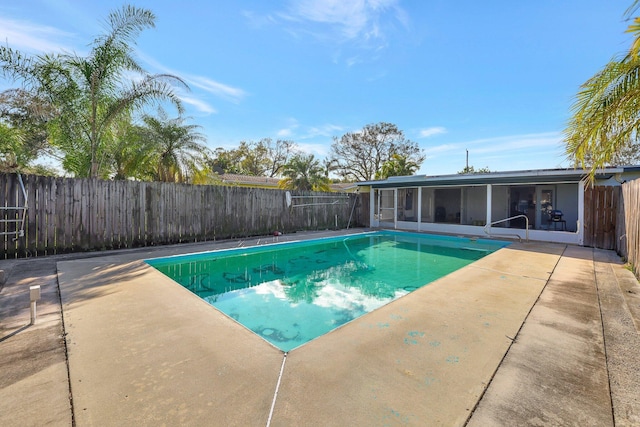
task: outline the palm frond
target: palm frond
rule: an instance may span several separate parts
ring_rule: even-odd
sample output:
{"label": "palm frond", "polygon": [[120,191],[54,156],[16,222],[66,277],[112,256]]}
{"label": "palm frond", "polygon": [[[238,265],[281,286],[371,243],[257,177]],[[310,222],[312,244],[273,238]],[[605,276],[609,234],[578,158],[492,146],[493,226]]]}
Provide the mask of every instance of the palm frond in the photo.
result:
{"label": "palm frond", "polygon": [[640,103],[640,62],[629,55],[621,59],[613,59],[603,69],[582,85],[571,108],[572,116],[565,131],[567,156],[574,160],[575,164],[594,171],[610,163],[620,149],[629,144],[638,133],[640,122]]}

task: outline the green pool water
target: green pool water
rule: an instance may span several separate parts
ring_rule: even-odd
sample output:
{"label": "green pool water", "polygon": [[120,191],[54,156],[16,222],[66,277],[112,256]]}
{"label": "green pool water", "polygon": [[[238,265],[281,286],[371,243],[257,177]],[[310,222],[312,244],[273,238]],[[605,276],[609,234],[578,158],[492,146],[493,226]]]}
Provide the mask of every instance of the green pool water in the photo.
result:
{"label": "green pool water", "polygon": [[385,231],[339,237],[268,245],[148,260],[146,262],[283,351],[288,351],[436,280],[508,244],[508,242]]}

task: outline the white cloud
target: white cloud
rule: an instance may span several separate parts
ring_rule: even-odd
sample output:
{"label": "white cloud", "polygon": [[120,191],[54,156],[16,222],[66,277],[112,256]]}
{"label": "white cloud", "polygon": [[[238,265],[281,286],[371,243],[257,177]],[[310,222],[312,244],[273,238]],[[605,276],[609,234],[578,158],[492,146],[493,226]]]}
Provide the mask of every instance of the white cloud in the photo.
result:
{"label": "white cloud", "polygon": [[360,36],[367,33],[375,33],[377,25],[375,22],[371,22],[372,18],[371,13],[365,1],[323,0],[305,0],[292,2],[290,9],[294,16],[304,21],[309,21],[338,27],[345,38],[350,39]]}
{"label": "white cloud", "polygon": [[189,85],[197,87],[209,93],[236,103],[243,99],[246,95],[246,93],[243,89],[238,88],[218,82],[207,77],[187,75],[184,79],[186,80]]}
{"label": "white cloud", "polygon": [[371,63],[380,60],[382,53],[391,45],[389,41],[403,30],[410,30],[410,19],[408,13],[400,7],[400,0],[288,0],[287,5],[282,9],[271,13],[259,14],[252,11],[242,11],[250,28],[260,29],[266,27],[275,27],[297,40],[311,38],[326,46],[337,51],[329,54],[334,63],[345,63],[349,68],[364,63]]}
{"label": "white cloud", "polygon": [[245,10],[240,13],[245,17],[251,28],[255,28],[258,29],[263,27],[267,25],[271,25],[277,23],[273,16],[269,15],[261,15],[257,14],[252,11]]}
{"label": "white cloud", "polygon": [[293,130],[288,128],[285,128],[280,130],[275,134],[279,137],[283,137],[284,138],[289,137],[293,134]]}
{"label": "white cloud", "polygon": [[68,44],[68,40],[72,38],[73,35],[50,26],[40,25],[25,21],[15,20],[0,18],[0,39],[2,43],[20,51],[41,52],[61,52],[65,51],[70,52],[74,49]]}
{"label": "white cloud", "polygon": [[203,113],[209,114],[213,114],[217,113],[217,110],[207,103],[203,101],[193,97],[182,95],[180,95],[180,99],[185,103],[193,106],[199,111]]}
{"label": "white cloud", "polygon": [[[290,118],[288,126],[277,131],[277,137],[287,138],[291,138],[295,139],[296,144],[300,151],[307,153],[325,156],[329,153],[331,143],[334,136],[339,137],[344,128],[338,125],[328,124],[317,126],[301,126],[295,118]],[[307,141],[317,139],[326,139],[326,142],[309,142]]]}
{"label": "white cloud", "polygon": [[426,149],[428,156],[432,157],[436,154],[440,153],[444,153],[459,150],[461,147],[463,150],[466,145],[462,143],[463,144],[457,143],[459,144],[442,144],[437,146],[431,147],[430,147]]}
{"label": "white cloud", "polygon": [[297,149],[304,153],[313,154],[321,158],[329,154],[333,136],[340,137],[344,129],[341,125],[327,124],[316,126],[309,126],[301,125],[294,117],[286,119],[287,125],[276,132],[276,137],[291,139],[295,141]]}
{"label": "white cloud", "polygon": [[[291,0],[287,11],[278,14],[279,18],[293,25],[300,25],[295,28],[286,28],[293,34],[303,33],[310,34],[319,39],[340,42],[354,41],[363,44],[372,45],[377,48],[380,42],[386,40],[386,20],[390,15],[404,26],[408,26],[408,16],[405,11],[400,8],[398,0]],[[308,24],[318,24],[316,28],[310,28]]]}
{"label": "white cloud", "polygon": [[286,126],[276,132],[276,136],[283,138],[289,138],[295,135],[295,132],[300,126],[296,118],[291,117],[286,120]]}
{"label": "white cloud", "polygon": [[558,132],[546,132],[545,133],[514,135],[486,138],[451,143],[447,143],[425,148],[426,162],[420,172],[432,174],[451,173],[455,170],[460,170],[464,164],[467,149],[469,153],[469,163],[478,167],[488,166],[491,170],[512,170],[546,168],[552,167],[563,162],[562,134]]}
{"label": "white cloud", "polygon": [[557,146],[562,140],[562,134],[555,132],[549,132],[545,133],[516,135],[486,138],[455,143],[449,143],[427,148],[428,153],[432,155],[436,153],[443,153],[468,149],[472,150],[476,153],[488,153],[509,151],[526,149],[531,148],[541,148]]}
{"label": "white cloud", "polygon": [[326,144],[318,143],[297,143],[298,149],[303,152],[309,154],[314,154],[320,157],[324,157],[328,155],[330,150],[330,145]]}
{"label": "white cloud", "polygon": [[137,52],[138,56],[153,69],[157,70],[157,72],[175,75],[181,78],[191,87],[195,87],[215,96],[225,99],[231,102],[237,103],[243,99],[247,94],[244,90],[218,82],[208,77],[186,74],[167,67],[157,61],[153,58],[148,56],[141,52]]}
{"label": "white cloud", "polygon": [[349,68],[353,67],[355,65],[359,64],[363,62],[362,58],[358,55],[351,57],[346,59],[346,63]]}
{"label": "white cloud", "polygon": [[306,139],[318,137],[331,137],[336,136],[338,137],[342,135],[336,135],[337,133],[341,133],[345,130],[342,126],[330,124],[326,124],[320,126],[308,128],[305,135],[302,137]]}
{"label": "white cloud", "polygon": [[529,149],[544,149],[558,146],[561,142],[563,138],[561,134],[557,132],[548,132],[548,133],[516,135],[477,140],[468,142],[469,149],[473,148],[476,153],[489,153],[509,151]]}
{"label": "white cloud", "polygon": [[448,131],[443,127],[432,127],[420,130],[419,135],[423,138],[427,138],[435,135],[442,134],[446,133]]}

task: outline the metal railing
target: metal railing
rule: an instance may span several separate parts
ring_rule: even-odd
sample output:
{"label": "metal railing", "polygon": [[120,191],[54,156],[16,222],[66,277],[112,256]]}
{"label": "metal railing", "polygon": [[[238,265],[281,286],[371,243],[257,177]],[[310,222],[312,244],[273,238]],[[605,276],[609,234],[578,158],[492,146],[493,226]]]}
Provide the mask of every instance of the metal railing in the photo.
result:
{"label": "metal railing", "polygon": [[[24,198],[24,206],[8,206],[0,207],[0,215],[3,219],[0,219],[0,224],[16,224],[15,231],[8,231],[7,229],[0,231],[0,235],[10,235],[14,234],[17,236],[12,240],[19,240],[17,239],[24,236],[24,226],[26,218],[27,206],[27,194],[20,173],[17,173],[17,175],[21,191]],[[4,218],[9,216],[6,212],[11,211],[21,212],[21,215],[15,214],[12,216],[20,216],[19,218],[9,219]]]}
{"label": "metal railing", "polygon": [[[492,236],[491,235],[487,228],[499,223],[506,222],[514,219],[521,218],[525,218],[525,234],[526,242],[530,241],[529,240],[529,220],[527,216],[520,214],[515,216],[492,222],[484,226],[484,231],[488,236]],[[503,233],[499,233],[496,235],[505,236],[514,236],[518,238],[521,243],[522,239],[519,234]]]}
{"label": "metal railing", "polygon": [[[292,196],[288,190],[285,194],[286,203],[288,207],[295,207],[318,206],[327,205],[348,204],[349,202],[350,196],[341,194],[331,195],[312,195]],[[333,199],[329,202],[324,202],[298,203],[293,203],[297,200],[303,200],[311,199],[312,201],[316,199]]]}

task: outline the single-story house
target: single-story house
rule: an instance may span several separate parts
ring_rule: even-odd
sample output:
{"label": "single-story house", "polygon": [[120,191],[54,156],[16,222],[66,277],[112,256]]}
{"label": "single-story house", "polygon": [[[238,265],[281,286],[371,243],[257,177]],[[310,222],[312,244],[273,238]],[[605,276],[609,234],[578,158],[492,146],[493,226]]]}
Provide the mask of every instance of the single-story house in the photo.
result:
{"label": "single-story house", "polygon": [[[217,175],[223,184],[233,186],[259,188],[264,188],[279,189],[279,183],[281,178],[268,177],[264,176],[254,176],[224,173]],[[331,190],[335,192],[353,192],[355,187],[354,183],[332,183],[330,186]]]}
{"label": "single-story house", "polygon": [[[369,192],[369,226],[374,227],[419,231],[512,238],[583,245],[584,241],[585,205],[586,171],[582,169],[546,169],[537,170],[430,176],[421,175],[392,177],[385,179],[357,183],[360,193]],[[605,167],[597,172],[594,186],[618,186],[622,183],[640,177],[640,166]]]}
{"label": "single-story house", "polygon": [[278,185],[280,180],[281,179],[263,176],[254,176],[234,174],[225,173],[219,175],[220,180],[227,185],[246,187],[271,188],[275,189],[279,188]]}

